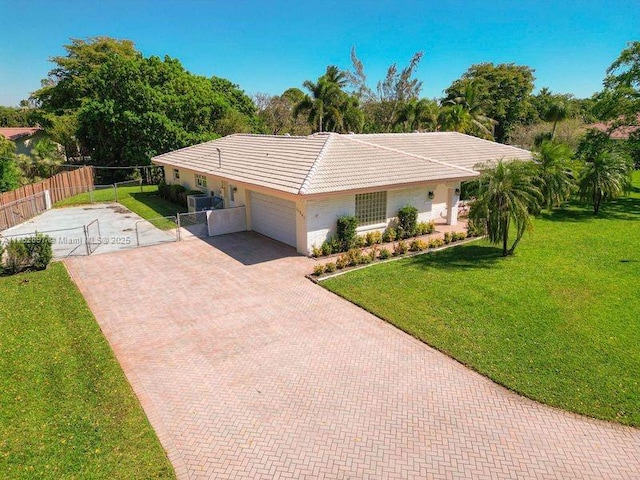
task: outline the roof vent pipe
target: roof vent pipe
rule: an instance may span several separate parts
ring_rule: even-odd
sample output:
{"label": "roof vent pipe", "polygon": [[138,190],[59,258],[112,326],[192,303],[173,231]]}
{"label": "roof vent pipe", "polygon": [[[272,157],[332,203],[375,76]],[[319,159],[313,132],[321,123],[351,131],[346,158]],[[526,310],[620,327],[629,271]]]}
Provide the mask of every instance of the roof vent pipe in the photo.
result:
{"label": "roof vent pipe", "polygon": [[220,148],[216,147],[215,147],[218,152],[219,166],[220,169],[221,167],[221,152]]}

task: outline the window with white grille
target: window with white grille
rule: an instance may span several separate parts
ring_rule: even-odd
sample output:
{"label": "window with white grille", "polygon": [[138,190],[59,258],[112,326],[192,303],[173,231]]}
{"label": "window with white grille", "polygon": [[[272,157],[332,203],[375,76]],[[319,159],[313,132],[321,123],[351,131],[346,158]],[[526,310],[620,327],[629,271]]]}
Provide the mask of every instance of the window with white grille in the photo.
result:
{"label": "window with white grille", "polygon": [[179,180],[180,178],[180,171],[177,169],[173,169],[173,179],[175,180]]}
{"label": "window with white grille", "polygon": [[207,188],[207,179],[205,176],[197,174],[195,174],[195,176],[196,186],[202,188]]}
{"label": "window with white grille", "polygon": [[382,223],[386,222],[386,215],[387,193],[385,190],[380,192],[376,192],[360,194],[356,194],[355,199],[355,215],[360,226]]}

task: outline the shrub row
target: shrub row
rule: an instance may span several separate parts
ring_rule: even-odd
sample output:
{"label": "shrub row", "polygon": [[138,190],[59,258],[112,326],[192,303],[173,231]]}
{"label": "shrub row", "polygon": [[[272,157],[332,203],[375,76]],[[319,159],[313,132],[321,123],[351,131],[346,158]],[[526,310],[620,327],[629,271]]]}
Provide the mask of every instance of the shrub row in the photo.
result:
{"label": "shrub row", "polygon": [[35,236],[18,239],[12,239],[4,246],[0,245],[0,274],[15,274],[25,270],[42,270],[46,268],[51,261],[53,256],[52,246],[53,240],[49,236],[41,234],[36,234]]}
{"label": "shrub row", "polygon": [[324,273],[331,273],[349,267],[360,265],[369,264],[377,259],[382,260],[388,259],[392,256],[400,256],[410,252],[418,252],[441,247],[449,243],[467,238],[466,232],[454,232],[444,239],[442,238],[434,238],[427,240],[416,238],[409,242],[405,240],[401,239],[394,243],[392,251],[386,248],[380,248],[375,245],[367,252],[357,248],[353,248],[337,257],[336,262],[329,262],[325,264],[318,264],[314,266],[313,274],[318,277]]}
{"label": "shrub row", "polygon": [[371,247],[377,244],[394,242],[398,239],[404,239],[433,233],[435,230],[435,226],[433,222],[417,222],[411,235],[407,235],[407,230],[393,227],[387,227],[384,232],[372,231],[362,235],[357,235],[351,221],[346,219],[356,217],[341,217],[338,221],[339,226],[337,236],[331,236],[319,247],[315,245],[312,248],[312,257],[317,258],[323,256],[327,256],[332,254],[346,252],[352,248],[356,248]]}
{"label": "shrub row", "polygon": [[202,191],[196,191],[188,190],[180,184],[172,184],[168,185],[163,180],[158,186],[158,194],[161,198],[184,207],[187,207],[187,198],[189,195],[202,194]]}

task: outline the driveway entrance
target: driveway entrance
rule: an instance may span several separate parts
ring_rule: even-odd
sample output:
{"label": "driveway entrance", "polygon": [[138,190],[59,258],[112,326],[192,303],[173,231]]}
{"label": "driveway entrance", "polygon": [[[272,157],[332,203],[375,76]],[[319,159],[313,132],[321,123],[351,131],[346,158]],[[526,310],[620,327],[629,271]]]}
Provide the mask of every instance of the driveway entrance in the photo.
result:
{"label": "driveway entrance", "polygon": [[640,431],[568,414],[519,397],[302,277],[312,269],[313,261],[295,254],[294,249],[250,232],[102,255],[65,260],[68,268],[83,293],[127,375],[181,479],[338,478],[396,478],[401,479],[486,478],[636,478],[640,468]]}

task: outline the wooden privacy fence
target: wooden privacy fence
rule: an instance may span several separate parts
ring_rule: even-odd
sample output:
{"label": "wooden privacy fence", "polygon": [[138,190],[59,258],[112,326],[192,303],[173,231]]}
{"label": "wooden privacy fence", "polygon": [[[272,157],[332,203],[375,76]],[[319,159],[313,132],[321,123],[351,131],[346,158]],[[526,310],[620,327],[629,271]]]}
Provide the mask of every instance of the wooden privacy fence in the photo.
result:
{"label": "wooden privacy fence", "polygon": [[93,169],[89,165],[72,171],[64,171],[38,183],[24,186],[18,189],[0,194],[0,231],[23,222],[41,213],[55,203],[71,196],[92,190],[94,183]]}

